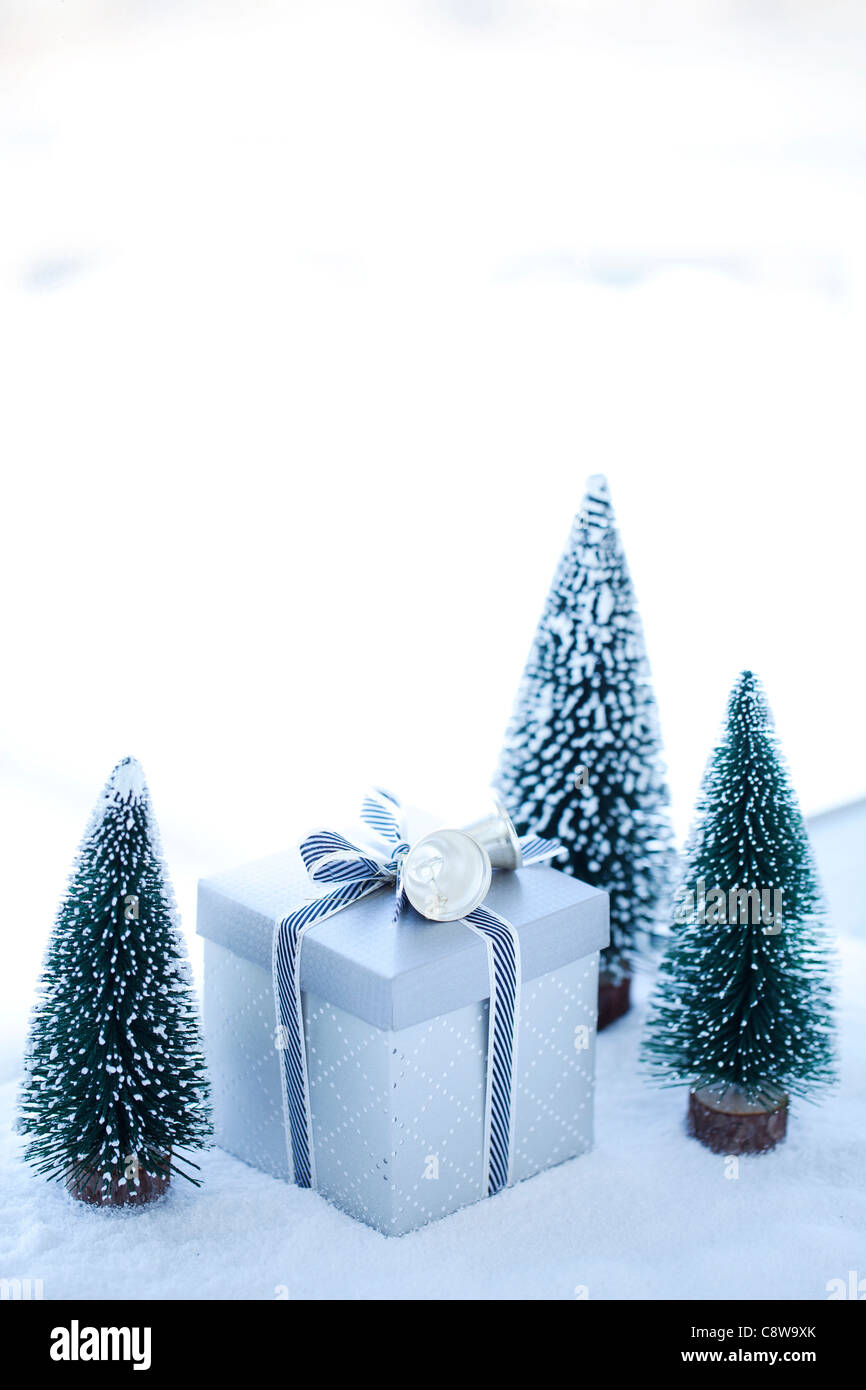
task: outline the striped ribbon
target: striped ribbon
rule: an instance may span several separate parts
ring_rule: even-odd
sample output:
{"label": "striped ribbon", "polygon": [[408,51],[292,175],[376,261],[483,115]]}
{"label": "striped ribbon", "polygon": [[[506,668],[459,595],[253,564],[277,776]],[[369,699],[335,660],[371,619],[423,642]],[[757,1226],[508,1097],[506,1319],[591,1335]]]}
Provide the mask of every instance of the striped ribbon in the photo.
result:
{"label": "striped ribbon", "polygon": [[[375,857],[336,832],[323,830],[312,833],[300,845],[302,859],[313,882],[339,884],[333,891],[310,902],[275,924],[273,947],[273,971],[277,1019],[282,1058],[284,1115],[293,1182],[302,1187],[316,1187],[312,1123],[301,995],[301,951],[307,930],[368,894],[390,887],[395,891],[394,922],[405,904],[401,866],[411,846],[402,838],[400,802],[392,795],[377,788],[364,797],[360,818],[387,846],[386,856]],[[513,1092],[519,1013],[520,956],[517,932],[506,920],[481,905],[461,920],[484,939],[487,948],[490,990],[484,1136],[484,1193],[491,1196],[509,1183],[513,1133]],[[557,842],[526,836],[520,842],[524,866],[551,858],[561,850]]]}

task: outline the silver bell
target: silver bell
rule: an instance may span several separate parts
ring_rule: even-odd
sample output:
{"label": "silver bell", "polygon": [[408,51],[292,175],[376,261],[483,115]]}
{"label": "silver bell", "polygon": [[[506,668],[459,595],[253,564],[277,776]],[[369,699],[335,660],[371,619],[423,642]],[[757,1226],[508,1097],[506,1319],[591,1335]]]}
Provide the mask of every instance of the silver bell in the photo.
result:
{"label": "silver bell", "polygon": [[512,821],[499,795],[495,792],[491,792],[492,807],[485,816],[462,829],[487,851],[493,869],[516,870],[522,867],[523,860],[518,837]]}
{"label": "silver bell", "polygon": [[403,888],[411,904],[422,916],[435,921],[451,921],[461,919],[484,901],[491,883],[491,864],[485,849],[469,834],[459,829],[443,828],[423,837],[414,844],[405,858],[403,868]]}

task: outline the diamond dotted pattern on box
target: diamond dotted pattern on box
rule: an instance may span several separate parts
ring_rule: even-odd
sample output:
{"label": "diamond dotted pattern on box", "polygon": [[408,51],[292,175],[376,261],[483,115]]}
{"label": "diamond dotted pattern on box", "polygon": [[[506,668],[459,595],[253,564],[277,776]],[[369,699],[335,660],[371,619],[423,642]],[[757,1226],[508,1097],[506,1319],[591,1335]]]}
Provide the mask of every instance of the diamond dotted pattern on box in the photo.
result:
{"label": "diamond dotted pattern on box", "polygon": [[204,1030],[217,1144],[260,1170],[285,1179],[289,1177],[281,1088],[280,1055],[276,1046],[275,1008],[271,974],[207,939],[205,945]]}
{"label": "diamond dotted pattern on box", "polygon": [[[488,1005],[486,1001],[397,1032],[380,1032],[325,1001],[306,997],[305,1012],[318,1187],[321,1193],[356,1217],[390,1234],[406,1233],[482,1197],[481,1159],[486,1073]],[[591,1145],[597,964],[595,954],[522,986],[520,1038],[516,1072],[513,1178],[515,1182],[588,1150]]]}
{"label": "diamond dotted pattern on box", "polygon": [[378,1030],[329,1003],[306,996],[305,1015],[317,1185],[321,1193],[352,1214],[390,1234],[403,1233],[482,1196],[482,1151],[487,1027],[487,1004],[470,1006],[397,1032]]}
{"label": "diamond dotted pattern on box", "polygon": [[516,1182],[588,1150],[592,1145],[595,1031],[597,1000],[598,955],[593,955],[522,984],[520,1026],[517,1063],[512,1180]]}
{"label": "diamond dotted pattern on box", "polygon": [[393,1034],[392,1087],[395,1108],[391,1226],[395,1235],[415,1228],[481,1198],[485,1186],[482,1162],[488,1026],[488,1006],[485,1000]]}
{"label": "diamond dotted pattern on box", "polygon": [[[482,1197],[482,1149],[489,1005],[485,1000],[399,1031],[382,1031],[325,1001],[305,994],[304,1005],[318,1191],[353,1216],[392,1236],[410,1231]],[[518,1181],[587,1150],[592,1143],[592,1111],[598,957],[595,953],[521,985],[520,1036],[515,1075],[515,1119],[512,1181]],[[218,1143],[240,1158],[276,1176],[289,1177],[271,976],[212,941],[205,941],[205,1027]]]}

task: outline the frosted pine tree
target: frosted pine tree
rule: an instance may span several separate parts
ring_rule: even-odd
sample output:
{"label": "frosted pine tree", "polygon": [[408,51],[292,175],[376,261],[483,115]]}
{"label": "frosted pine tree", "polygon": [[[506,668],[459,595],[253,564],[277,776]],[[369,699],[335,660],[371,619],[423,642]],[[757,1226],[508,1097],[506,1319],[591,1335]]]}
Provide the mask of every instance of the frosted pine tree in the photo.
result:
{"label": "frosted pine tree", "polygon": [[600,998],[600,1027],[627,1008],[627,998],[605,1018],[604,985],[625,986],[637,946],[653,929],[668,892],[673,861],[673,842],[657,712],[634,593],[604,476],[592,477],[551,587],[523,677],[499,767],[497,784],[519,830],[560,839],[568,853],[556,866],[610,894],[611,944],[603,954],[603,988]]}
{"label": "frosted pine tree", "polygon": [[63,1182],[83,1201],[118,1204],[144,1201],[164,1190],[172,1171],[197,1181],[188,1170],[197,1167],[183,1153],[206,1145],[210,1131],[208,1094],[196,1006],[171,888],[163,865],[147,787],[139,763],[127,757],[113,770],[82,841],[47,953],[28,1046],[19,1127],[30,1138],[26,1155],[40,1173]]}
{"label": "frosted pine tree", "polygon": [[784,1134],[787,1093],[804,1096],[828,1084],[833,1079],[832,960],[820,890],[806,829],[775,735],[770,711],[758,678],[748,670],[739,677],[730,696],[723,739],[711,757],[698,800],[683,883],[676,899],[674,931],[658,977],[644,1044],[644,1056],[652,1072],[667,1083],[691,1083],[690,1120],[692,1130],[710,1146],[726,1153],[768,1148]]}

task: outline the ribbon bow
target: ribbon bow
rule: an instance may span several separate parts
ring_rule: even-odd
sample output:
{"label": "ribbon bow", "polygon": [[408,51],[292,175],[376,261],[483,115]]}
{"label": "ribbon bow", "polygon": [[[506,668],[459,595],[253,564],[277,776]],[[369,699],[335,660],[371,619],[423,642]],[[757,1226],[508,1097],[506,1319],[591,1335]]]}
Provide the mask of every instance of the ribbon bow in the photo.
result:
{"label": "ribbon bow", "polygon": [[392,795],[377,788],[365,796],[361,810],[361,820],[389,846],[390,858],[374,858],[337,832],[326,830],[315,831],[302,841],[299,852],[313,882],[352,884],[345,893],[340,890],[316,902],[342,907],[374,890],[394,882],[396,889],[394,920],[398,917],[404,903],[402,880],[402,864],[411,847],[401,836],[400,804]]}
{"label": "ribbon bow", "polygon": [[[284,1105],[290,1162],[294,1182],[301,1187],[315,1187],[312,1124],[300,985],[301,948],[306,933],[312,926],[369,894],[390,886],[395,888],[394,923],[404,909],[403,863],[412,846],[402,838],[400,802],[392,794],[376,788],[364,797],[360,819],[385,843],[386,853],[377,858],[336,831],[318,830],[306,837],[299,848],[306,870],[314,882],[340,885],[331,892],[309,902],[275,925],[273,952],[275,999],[283,1063]],[[520,958],[518,935],[509,922],[481,905],[460,919],[485,941],[488,954],[490,994],[483,1180],[484,1195],[491,1195],[507,1185],[510,1171],[513,1122],[512,1086],[519,1014]],[[562,850],[558,843],[527,835],[519,840],[524,866],[551,858]]]}

